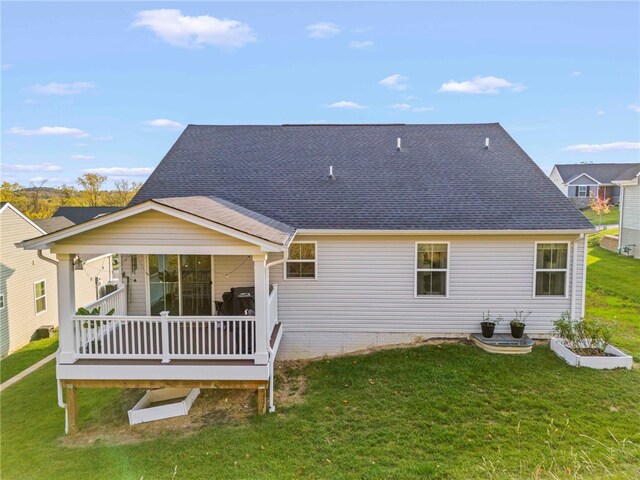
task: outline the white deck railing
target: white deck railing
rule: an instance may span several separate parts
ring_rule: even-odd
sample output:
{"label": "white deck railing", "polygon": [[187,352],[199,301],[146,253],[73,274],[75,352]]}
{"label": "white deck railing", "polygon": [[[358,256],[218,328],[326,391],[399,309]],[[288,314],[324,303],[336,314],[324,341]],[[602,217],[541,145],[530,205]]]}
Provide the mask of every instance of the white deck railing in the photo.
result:
{"label": "white deck railing", "polygon": [[127,302],[126,287],[121,285],[117,290],[83,307],[89,311],[99,307],[101,315],[105,315],[113,309],[115,316],[127,316]]}
{"label": "white deck railing", "polygon": [[268,300],[268,312],[267,310],[268,317],[268,341],[271,336],[271,332],[272,333],[275,326],[278,322],[278,285],[274,284]]}
{"label": "white deck railing", "polygon": [[255,316],[232,317],[228,316],[212,317],[171,317],[164,312],[159,316],[111,316],[77,315],[72,318],[75,338],[75,358],[80,359],[138,359],[143,360],[158,359],[165,363],[178,360],[252,359],[255,351]]}

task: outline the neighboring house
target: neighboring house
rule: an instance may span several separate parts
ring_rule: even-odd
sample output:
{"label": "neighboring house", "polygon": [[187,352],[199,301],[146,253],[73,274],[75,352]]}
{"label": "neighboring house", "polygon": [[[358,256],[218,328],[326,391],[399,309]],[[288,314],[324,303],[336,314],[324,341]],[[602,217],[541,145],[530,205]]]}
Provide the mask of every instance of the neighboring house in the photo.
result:
{"label": "neighboring house", "polygon": [[[0,210],[1,250],[0,267],[0,356],[4,356],[23,346],[33,339],[38,328],[47,325],[58,326],[56,261],[55,257],[46,249],[41,252],[25,250],[19,247],[21,241],[42,235],[73,224],[67,220],[30,220],[9,203],[3,203]],[[100,286],[107,283],[111,277],[111,256],[93,256],[87,256],[84,263],[77,262],[77,268],[74,272],[76,307],[88,304],[97,300]]]}
{"label": "neighboring house", "polygon": [[[568,310],[575,319],[584,315],[587,234],[595,230],[499,124],[441,125],[370,125],[188,126],[127,208],[22,244],[27,249],[50,248],[60,261],[58,269],[60,302],[61,336],[57,375],[70,401],[70,430],[75,430],[76,387],[155,388],[168,385],[258,389],[258,410],[265,409],[265,388],[271,385],[275,357],[289,359],[334,355],[381,345],[415,342],[432,337],[462,338],[479,331],[482,311],[511,318],[515,308],[532,312],[526,328],[531,336],[549,336],[555,319]],[[73,286],[69,274],[75,254],[92,251],[121,253],[124,288],[109,296],[109,302],[119,298],[117,317],[79,318],[71,309]]]}
{"label": "neighboring house", "polygon": [[549,177],[577,208],[585,208],[589,206],[590,199],[594,197],[609,198],[612,205],[620,202],[620,187],[614,181],[626,170],[633,166],[640,166],[640,164],[618,163],[603,163],[601,164],[567,164],[554,166]]}
{"label": "neighboring house", "polygon": [[621,188],[621,205],[620,209],[619,242],[618,248],[620,252],[628,255],[632,255],[636,258],[640,258],[640,164],[629,165],[629,168],[622,172],[614,182]]}

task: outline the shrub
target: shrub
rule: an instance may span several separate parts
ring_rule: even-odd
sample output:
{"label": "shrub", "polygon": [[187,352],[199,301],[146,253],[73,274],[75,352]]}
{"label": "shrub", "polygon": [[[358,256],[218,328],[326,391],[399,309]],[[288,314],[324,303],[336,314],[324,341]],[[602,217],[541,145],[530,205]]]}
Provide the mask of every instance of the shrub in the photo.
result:
{"label": "shrub", "polygon": [[563,339],[566,346],[574,352],[579,352],[582,350],[590,350],[595,351],[602,355],[612,336],[612,331],[610,325],[599,318],[592,316],[587,316],[581,320],[573,320],[569,312],[565,311],[561,315],[554,323],[554,334],[558,337]]}

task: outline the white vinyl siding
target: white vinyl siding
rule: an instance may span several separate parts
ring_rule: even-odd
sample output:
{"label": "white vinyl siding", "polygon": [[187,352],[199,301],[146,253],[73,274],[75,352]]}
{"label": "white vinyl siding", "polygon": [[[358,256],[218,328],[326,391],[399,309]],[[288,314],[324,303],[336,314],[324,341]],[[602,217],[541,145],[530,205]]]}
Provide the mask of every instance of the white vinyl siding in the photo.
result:
{"label": "white vinyl siding", "polygon": [[[533,297],[535,242],[545,240],[541,237],[517,235],[430,237],[390,236],[307,236],[300,239],[318,241],[318,280],[312,283],[283,281],[283,265],[274,266],[270,271],[270,283],[279,283],[279,318],[285,329],[285,343],[290,346],[298,334],[310,335],[310,349],[314,342],[326,342],[329,337],[340,343],[343,334],[362,334],[364,339],[372,335],[391,334],[441,335],[462,334],[479,331],[480,313],[489,310],[510,320],[515,308],[533,312],[527,323],[527,334],[550,334],[554,320],[565,310],[571,310],[573,261],[571,257],[567,279],[569,297]],[[449,242],[449,298],[438,296],[414,298],[416,243]],[[583,266],[584,239],[577,242],[576,275],[578,290],[575,300],[575,316],[582,316]],[[341,352],[343,345],[325,345],[318,354]],[[573,241],[577,236],[557,236],[547,241]],[[497,331],[506,332],[509,327],[506,322]],[[320,334],[316,332],[336,332],[335,336]]]}
{"label": "white vinyl siding", "polygon": [[147,289],[146,285],[148,278],[146,271],[146,263],[144,255],[126,255],[122,254],[121,259],[120,273],[123,281],[127,284],[128,310],[128,315],[148,315],[148,306]]}
{"label": "white vinyl siding", "polygon": [[83,269],[74,271],[75,283],[75,295],[76,307],[78,308],[94,302],[98,299],[99,291],[98,285],[102,286],[108,283],[112,278],[111,256],[82,255],[82,259],[89,259],[83,263]]}
{"label": "white vinyl siding", "polygon": [[622,203],[620,225],[621,223],[620,234],[620,247],[623,248],[627,246],[634,245],[632,251],[635,258],[640,258],[640,185],[636,186],[626,186],[622,187]]}
{"label": "white vinyl siding", "polygon": [[223,293],[227,292],[234,287],[254,287],[254,267],[252,258],[250,256],[234,255],[216,255],[213,260],[214,270],[214,299],[221,302]]}

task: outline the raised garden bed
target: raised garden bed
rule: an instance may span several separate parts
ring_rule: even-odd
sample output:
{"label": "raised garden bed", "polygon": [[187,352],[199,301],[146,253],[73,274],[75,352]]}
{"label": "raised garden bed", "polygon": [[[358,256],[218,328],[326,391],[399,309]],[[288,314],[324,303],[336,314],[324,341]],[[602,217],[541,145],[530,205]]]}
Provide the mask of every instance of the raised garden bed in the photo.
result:
{"label": "raised garden bed", "polygon": [[563,340],[555,337],[550,340],[551,350],[566,361],[570,366],[598,369],[615,369],[617,368],[632,369],[632,357],[619,350],[611,345],[607,344],[603,354],[597,355],[582,355],[575,352],[568,348]]}
{"label": "raised garden bed", "polygon": [[128,412],[130,426],[137,424],[173,417],[187,415],[194,401],[200,393],[200,389],[180,388],[163,388],[155,390],[148,390],[138,403]]}

